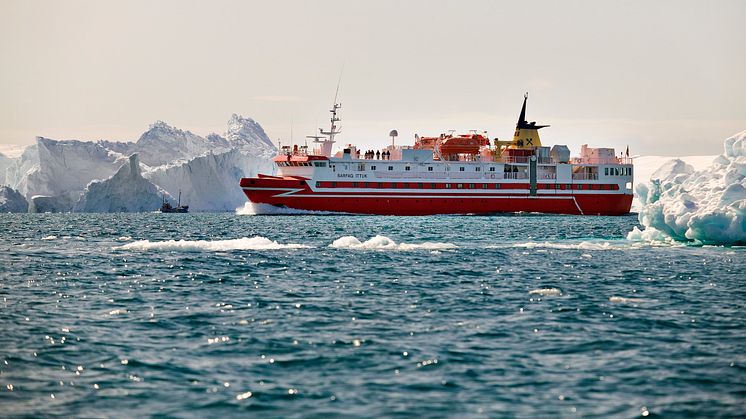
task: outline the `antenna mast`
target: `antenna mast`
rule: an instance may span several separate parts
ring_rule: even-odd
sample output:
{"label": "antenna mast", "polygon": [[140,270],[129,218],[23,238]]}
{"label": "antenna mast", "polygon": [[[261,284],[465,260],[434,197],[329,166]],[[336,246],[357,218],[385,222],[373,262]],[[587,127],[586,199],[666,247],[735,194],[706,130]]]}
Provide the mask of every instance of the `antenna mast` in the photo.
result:
{"label": "antenna mast", "polygon": [[[338,103],[338,97],[340,85],[341,84],[342,72],[340,74],[334,97],[333,106],[330,112],[332,115],[330,119],[330,128],[327,132],[320,128],[319,129],[320,133],[328,138],[322,141],[317,138],[313,142],[321,144],[322,153],[328,157],[331,156],[332,145],[336,142],[334,138],[336,135],[341,133],[341,127],[336,124],[342,120],[337,115],[337,110],[342,108],[341,103]],[[314,137],[309,137],[310,138],[316,138]]]}

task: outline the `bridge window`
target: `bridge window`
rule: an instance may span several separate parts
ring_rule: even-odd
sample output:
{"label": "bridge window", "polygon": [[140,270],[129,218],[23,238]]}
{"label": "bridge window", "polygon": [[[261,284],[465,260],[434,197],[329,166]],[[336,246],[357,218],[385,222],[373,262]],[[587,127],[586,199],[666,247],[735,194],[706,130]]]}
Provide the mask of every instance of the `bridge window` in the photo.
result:
{"label": "bridge window", "polygon": [[607,177],[609,174],[609,168],[607,167],[605,167],[604,173]]}
{"label": "bridge window", "polygon": [[314,166],[317,167],[326,167],[326,162],[314,162]]}

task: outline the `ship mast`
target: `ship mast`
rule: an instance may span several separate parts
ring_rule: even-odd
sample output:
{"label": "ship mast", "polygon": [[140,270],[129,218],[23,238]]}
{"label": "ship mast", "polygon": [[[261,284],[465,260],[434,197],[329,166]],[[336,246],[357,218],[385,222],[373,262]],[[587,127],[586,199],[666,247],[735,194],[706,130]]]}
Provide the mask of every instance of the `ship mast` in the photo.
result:
{"label": "ship mast", "polygon": [[322,140],[319,138],[310,136],[307,138],[314,138],[314,143],[318,143],[321,144],[321,154],[330,158],[333,144],[336,142],[334,138],[336,135],[341,133],[341,127],[336,124],[342,120],[337,115],[337,110],[342,108],[341,103],[337,102],[342,73],[341,72],[336,89],[332,108],[330,112],[332,115],[330,119],[330,128],[327,132],[320,128],[319,129],[320,134],[327,136],[327,139]]}

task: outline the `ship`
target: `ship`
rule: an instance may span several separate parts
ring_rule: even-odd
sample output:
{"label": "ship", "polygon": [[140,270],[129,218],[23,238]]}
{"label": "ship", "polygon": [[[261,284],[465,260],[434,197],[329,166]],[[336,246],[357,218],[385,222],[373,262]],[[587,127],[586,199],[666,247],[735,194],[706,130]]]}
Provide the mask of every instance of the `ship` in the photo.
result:
{"label": "ship", "polygon": [[308,145],[281,146],[278,155],[273,159],[276,170],[274,174],[262,174],[240,179],[240,186],[250,202],[300,210],[379,215],[409,215],[535,213],[582,215],[624,215],[630,212],[633,196],[633,164],[628,149],[617,156],[614,148],[594,148],[582,145],[579,156],[572,157],[567,145],[544,146],[538,131],[549,126],[526,121],[526,93],[512,140],[490,139],[486,132],[471,131],[465,134],[457,134],[453,131],[430,137],[416,135],[412,146],[396,146],[397,130],[390,131],[391,144],[382,149],[362,151],[350,143],[332,156],[332,149],[341,130],[339,111],[342,105],[335,99],[331,111],[331,124],[328,130],[319,129],[320,135],[309,136],[317,147],[309,151]]}
{"label": "ship", "polygon": [[174,207],[166,200],[164,193],[161,207],[159,210],[160,213],[188,213],[189,205],[181,205],[180,201],[181,195],[181,191],[179,190],[177,205],[178,206]]}

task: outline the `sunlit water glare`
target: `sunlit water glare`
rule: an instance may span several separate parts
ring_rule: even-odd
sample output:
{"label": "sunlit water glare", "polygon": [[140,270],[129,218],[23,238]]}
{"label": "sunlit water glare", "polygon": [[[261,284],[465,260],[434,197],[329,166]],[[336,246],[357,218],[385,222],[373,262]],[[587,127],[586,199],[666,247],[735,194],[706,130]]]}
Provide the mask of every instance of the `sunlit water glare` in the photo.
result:
{"label": "sunlit water glare", "polygon": [[655,415],[738,416],[746,405],[746,249],[626,241],[626,234],[636,223],[635,217],[512,216],[470,217],[239,216],[231,214],[122,214],[118,215],[26,214],[0,216],[0,408],[4,416],[28,415],[117,416],[164,415],[190,417],[254,415],[280,417],[337,416],[640,416]]}

